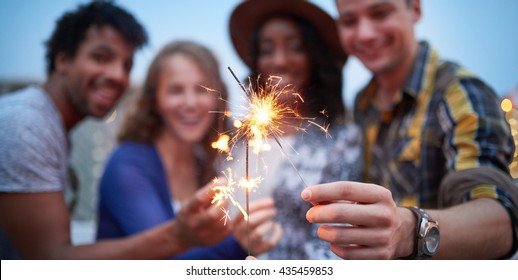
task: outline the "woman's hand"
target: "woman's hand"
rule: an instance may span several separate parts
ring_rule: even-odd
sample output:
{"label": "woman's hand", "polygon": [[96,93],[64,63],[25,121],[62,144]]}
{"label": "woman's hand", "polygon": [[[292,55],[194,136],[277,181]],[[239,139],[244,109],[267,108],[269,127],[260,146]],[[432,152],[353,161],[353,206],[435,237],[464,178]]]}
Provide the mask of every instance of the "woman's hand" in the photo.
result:
{"label": "woman's hand", "polygon": [[[188,247],[199,246],[206,246],[213,245],[223,240],[231,232],[232,227],[226,226],[221,220],[221,207],[226,206],[226,202],[222,205],[211,204],[213,194],[212,187],[215,182],[211,182],[196,192],[194,196],[189,199],[181,209],[175,220],[174,233],[179,240]],[[220,177],[217,184],[225,184],[226,180]]]}
{"label": "woman's hand", "polygon": [[[236,239],[245,250],[247,250],[250,243],[250,253],[253,255],[258,255],[268,251],[277,245],[282,235],[282,229],[280,225],[272,220],[276,214],[276,210],[274,206],[274,201],[270,198],[266,198],[251,202],[250,201],[249,212],[250,221],[248,223],[240,212],[234,220],[234,234]],[[250,233],[248,236],[248,227],[249,226]]]}

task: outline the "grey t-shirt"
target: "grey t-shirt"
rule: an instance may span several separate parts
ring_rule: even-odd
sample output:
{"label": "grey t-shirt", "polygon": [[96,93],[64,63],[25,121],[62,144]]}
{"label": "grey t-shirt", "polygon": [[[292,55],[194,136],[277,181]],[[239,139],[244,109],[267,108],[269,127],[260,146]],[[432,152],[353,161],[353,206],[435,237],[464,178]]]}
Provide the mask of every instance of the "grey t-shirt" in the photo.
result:
{"label": "grey t-shirt", "polygon": [[[0,192],[20,193],[58,191],[63,191],[67,180],[67,139],[63,121],[56,107],[47,94],[39,87],[29,87],[0,97]],[[0,228],[0,258],[3,259],[16,257],[12,253],[4,232]]]}

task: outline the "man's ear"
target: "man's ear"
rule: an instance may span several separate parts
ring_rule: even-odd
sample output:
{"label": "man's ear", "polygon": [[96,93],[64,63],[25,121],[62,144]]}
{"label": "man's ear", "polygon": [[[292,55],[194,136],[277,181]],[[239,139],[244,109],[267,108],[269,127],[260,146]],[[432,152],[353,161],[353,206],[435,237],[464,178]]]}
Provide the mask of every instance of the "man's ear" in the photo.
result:
{"label": "man's ear", "polygon": [[412,11],[414,15],[414,20],[413,18],[414,23],[417,23],[421,18],[422,17],[421,2],[420,0],[411,0],[410,3],[410,8]]}
{"label": "man's ear", "polygon": [[54,59],[55,61],[55,71],[60,74],[62,74],[66,72],[71,62],[71,60],[68,55],[63,52],[58,52],[60,53],[57,53]]}

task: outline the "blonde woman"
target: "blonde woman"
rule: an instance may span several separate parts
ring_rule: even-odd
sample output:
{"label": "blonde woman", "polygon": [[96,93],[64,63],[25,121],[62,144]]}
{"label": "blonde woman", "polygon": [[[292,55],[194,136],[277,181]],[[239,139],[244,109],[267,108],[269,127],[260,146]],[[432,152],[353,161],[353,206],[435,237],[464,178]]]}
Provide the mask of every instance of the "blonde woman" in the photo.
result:
{"label": "blonde woman", "polygon": [[[227,98],[227,90],[220,76],[218,62],[209,49],[192,42],[179,41],[166,45],[158,54],[150,65],[142,93],[137,99],[135,109],[123,125],[119,137],[120,143],[109,160],[100,184],[100,197],[98,239],[128,236],[152,227],[174,218],[182,209],[183,202],[193,196],[200,187],[210,183],[217,173],[214,167],[217,152],[210,147],[210,143],[217,137],[217,115],[209,112],[225,110],[225,103],[218,97]],[[211,247],[196,247],[172,258],[179,259],[244,259],[247,255],[248,238],[246,224],[241,215],[231,221],[225,226],[234,229],[235,234],[230,235],[220,243]],[[259,254],[272,248],[277,242],[281,234],[280,227],[271,221],[276,212],[271,199],[265,199],[251,205],[250,212],[254,218],[250,221],[252,254]],[[224,214],[218,206],[210,207],[212,220],[206,223],[220,222]],[[219,94],[207,91],[205,87],[215,89]],[[274,235],[263,236],[273,230]],[[221,232],[213,232],[216,237]]]}

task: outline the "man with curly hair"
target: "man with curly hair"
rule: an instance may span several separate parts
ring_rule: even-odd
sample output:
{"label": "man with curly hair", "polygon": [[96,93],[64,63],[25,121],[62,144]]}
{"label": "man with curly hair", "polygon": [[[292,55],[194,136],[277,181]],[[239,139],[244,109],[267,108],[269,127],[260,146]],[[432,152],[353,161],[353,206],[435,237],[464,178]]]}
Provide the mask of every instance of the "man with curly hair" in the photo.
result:
{"label": "man with curly hair", "polygon": [[47,44],[48,77],[42,85],[29,87],[6,95],[0,98],[0,181],[0,259],[26,258],[31,259],[149,259],[166,258],[180,253],[192,247],[213,244],[223,239],[230,231],[219,222],[219,209],[211,205],[206,189],[202,189],[188,201],[174,221],[170,221],[142,233],[124,238],[109,240],[90,245],[72,246],[70,238],[70,220],[63,194],[67,182],[68,132],[83,119],[88,116],[99,118],[105,116],[114,106],[127,89],[135,51],[147,43],[147,34],[139,22],[125,10],[107,1],[93,1],[65,14],[57,21],[57,25]]}

